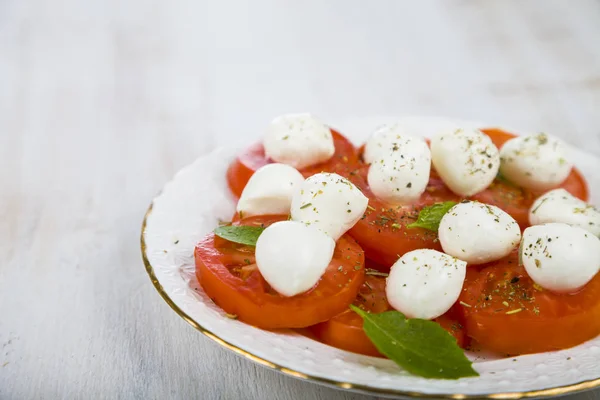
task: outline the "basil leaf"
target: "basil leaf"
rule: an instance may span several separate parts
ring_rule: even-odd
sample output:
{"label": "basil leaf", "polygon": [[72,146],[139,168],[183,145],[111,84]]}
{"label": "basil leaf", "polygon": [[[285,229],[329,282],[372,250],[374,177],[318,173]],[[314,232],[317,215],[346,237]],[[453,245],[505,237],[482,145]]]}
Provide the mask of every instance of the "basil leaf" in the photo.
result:
{"label": "basil leaf", "polygon": [[350,305],[351,309],[361,316],[363,320],[363,329],[369,338],[380,352],[388,357],[401,367],[413,374],[427,378],[452,379],[479,375],[472,367],[472,362],[467,359],[462,349],[458,346],[454,337],[435,322],[421,319],[408,319],[401,313],[397,311],[390,311],[377,314],[368,313],[355,306]]}
{"label": "basil leaf", "polygon": [[214,231],[215,235],[232,242],[253,246],[255,246],[258,238],[264,230],[265,228],[253,226],[219,226]]}
{"label": "basil leaf", "polygon": [[407,228],[422,228],[437,232],[439,227],[440,222],[443,216],[457,203],[452,201],[448,201],[446,202],[433,204],[432,206],[424,207],[420,212],[417,221],[411,224],[407,225]]}

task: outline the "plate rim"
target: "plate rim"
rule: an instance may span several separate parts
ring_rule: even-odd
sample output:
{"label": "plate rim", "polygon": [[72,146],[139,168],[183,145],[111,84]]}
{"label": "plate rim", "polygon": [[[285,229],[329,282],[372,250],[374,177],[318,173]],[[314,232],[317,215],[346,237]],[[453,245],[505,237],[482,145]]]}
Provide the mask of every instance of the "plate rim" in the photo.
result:
{"label": "plate rim", "polygon": [[590,379],[571,384],[549,388],[529,391],[518,391],[481,394],[443,393],[428,393],[417,391],[376,387],[331,379],[307,374],[275,363],[241,348],[223,339],[191,317],[176,304],[165,291],[157,277],[146,253],[147,247],[145,237],[148,218],[152,213],[155,200],[160,196],[162,189],[155,196],[145,212],[141,227],[140,244],[142,259],[146,271],[155,289],[174,312],[195,329],[214,342],[238,355],[264,367],[301,380],[339,389],[367,394],[390,396],[400,396],[414,398],[454,399],[513,399],[551,397],[576,393],[600,387],[600,378]]}

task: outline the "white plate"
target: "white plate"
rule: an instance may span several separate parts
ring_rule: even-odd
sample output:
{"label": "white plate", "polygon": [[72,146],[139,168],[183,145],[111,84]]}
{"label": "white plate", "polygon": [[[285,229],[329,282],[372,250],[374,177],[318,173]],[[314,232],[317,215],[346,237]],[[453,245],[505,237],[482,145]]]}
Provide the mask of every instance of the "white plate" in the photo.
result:
{"label": "white plate", "polygon": [[[346,352],[314,341],[293,331],[270,332],[230,319],[205,295],[195,279],[193,252],[195,244],[216,226],[219,220],[227,220],[233,215],[235,204],[227,188],[225,176],[227,165],[233,160],[238,149],[219,149],[199,159],[179,172],[154,200],[147,213],[142,232],[142,251],[146,268],[156,288],[171,307],[191,325],[218,343],[260,364],[295,377],[338,387],[383,395],[426,396],[461,398],[475,396],[495,398],[513,398],[557,395],[600,386],[600,337],[573,348],[562,351],[493,360],[472,356],[475,369],[480,373],[480,377],[455,380],[430,380],[409,375],[390,361]],[[377,126],[400,118],[366,118],[329,123],[358,144]],[[600,158],[574,149],[574,160],[589,182],[592,198],[600,200],[600,177],[597,173]],[[472,126],[481,127],[488,125],[471,122],[403,116],[404,121],[414,122],[417,127],[423,124]]]}

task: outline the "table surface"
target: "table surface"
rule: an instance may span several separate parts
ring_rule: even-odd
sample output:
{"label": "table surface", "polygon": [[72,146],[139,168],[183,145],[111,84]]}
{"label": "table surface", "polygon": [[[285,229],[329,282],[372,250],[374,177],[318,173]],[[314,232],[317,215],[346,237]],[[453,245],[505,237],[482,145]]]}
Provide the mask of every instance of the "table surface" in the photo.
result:
{"label": "table surface", "polygon": [[[0,351],[0,399],[69,398],[366,399],[361,395],[338,391],[289,378],[235,356],[199,334],[169,309],[152,286],[141,263],[139,244],[140,224],[149,201],[177,170],[217,146],[260,136],[273,115],[306,110],[326,117],[411,114],[455,116],[551,132],[600,155],[600,2],[594,0],[489,1],[335,1],[59,0],[1,0],[0,5]],[[572,397],[600,399],[600,391]]]}

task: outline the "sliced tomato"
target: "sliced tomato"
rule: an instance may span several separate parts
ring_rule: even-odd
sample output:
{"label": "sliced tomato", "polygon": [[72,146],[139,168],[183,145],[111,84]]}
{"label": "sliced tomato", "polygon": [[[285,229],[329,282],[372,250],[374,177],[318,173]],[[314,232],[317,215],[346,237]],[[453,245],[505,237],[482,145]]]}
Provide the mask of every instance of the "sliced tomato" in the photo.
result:
{"label": "sliced tomato", "polygon": [[600,334],[600,273],[581,290],[575,294],[555,294],[543,289],[534,283],[523,268],[518,265],[518,252],[516,251],[506,258],[480,267],[469,267],[461,295],[459,305],[465,318],[466,332],[484,348],[505,355],[515,355],[558,350],[575,346]]}
{"label": "sliced tomato", "polygon": [[[587,182],[581,173],[575,168],[573,168],[570,174],[567,178],[559,187],[565,189],[574,196],[579,198],[582,200],[587,202],[589,199],[589,191],[588,187]],[[538,193],[538,197],[544,193]]]}
{"label": "sliced tomato", "polygon": [[536,197],[534,193],[530,191],[514,185],[503,179],[496,178],[490,186],[481,192],[471,197],[472,199],[488,204],[496,206],[503,210],[514,218],[522,230],[529,226],[529,219],[528,221],[529,210]]}
{"label": "sliced tomato", "polygon": [[466,348],[469,343],[469,339],[467,335],[464,326],[464,322],[461,311],[456,303],[453,307],[440,317],[434,319],[433,321],[437,322],[443,328],[447,331],[456,339],[458,346],[462,348]]}
{"label": "sliced tomato", "polygon": [[426,190],[419,200],[410,206],[392,207],[378,199],[369,189],[366,178],[366,172],[369,167],[365,165],[350,174],[349,179],[362,190],[369,199],[369,205],[363,217],[350,231],[350,235],[355,238],[364,250],[367,257],[384,266],[388,269],[399,257],[407,252],[418,249],[427,248],[442,250],[437,237],[437,233],[419,228],[407,228],[408,225],[416,221],[420,210],[425,206],[444,201],[460,201],[460,197],[451,192],[433,170]]}
{"label": "sliced tomato", "polygon": [[[328,321],[322,323],[311,327],[311,330],[319,340],[334,347],[357,353],[374,356],[383,357],[366,335],[362,327],[363,323],[362,318],[352,310],[348,309]],[[364,283],[361,287],[353,304],[358,306],[367,311],[375,313],[379,313],[390,310],[385,294],[385,278],[367,275]]]}
{"label": "sliced tomato", "polygon": [[[364,254],[359,245],[350,237],[346,235],[338,240],[332,261],[318,283],[307,292],[291,297],[282,296],[271,288],[259,272],[255,262],[254,247],[233,243],[216,236],[211,232],[195,248],[196,275],[206,294],[227,313],[234,315],[242,321],[258,327],[267,329],[282,328],[297,328],[306,327],[329,319],[345,310],[355,298],[364,280]],[[244,219],[234,225],[267,226],[277,221],[288,219],[287,216],[258,216]]]}
{"label": "sliced tomato", "polygon": [[505,142],[517,136],[517,135],[508,132],[499,128],[484,128],[480,130],[490,137],[495,146],[499,149],[503,146]]}
{"label": "sliced tomato", "polygon": [[[334,347],[353,352],[372,356],[383,357],[362,329],[363,324],[362,317],[349,309],[326,322],[313,326],[311,330],[319,340]],[[381,276],[367,275],[353,304],[368,312],[378,313],[393,310],[387,301],[385,291],[385,278]],[[459,320],[459,314],[452,310],[434,320],[455,337],[459,346],[464,347],[466,338],[463,327]]]}
{"label": "sliced tomato", "polygon": [[[262,143],[256,143],[248,148],[244,153],[240,154],[237,158],[230,166],[227,172],[227,178],[230,189],[237,197],[240,197],[245,185],[256,170],[265,165],[274,162],[266,157]],[[335,152],[332,158],[325,162],[299,170],[306,178],[320,172],[333,172],[338,169],[344,170],[344,164],[351,164],[356,162],[358,158],[357,152],[353,144],[341,134],[335,130],[331,129],[335,148]]]}

